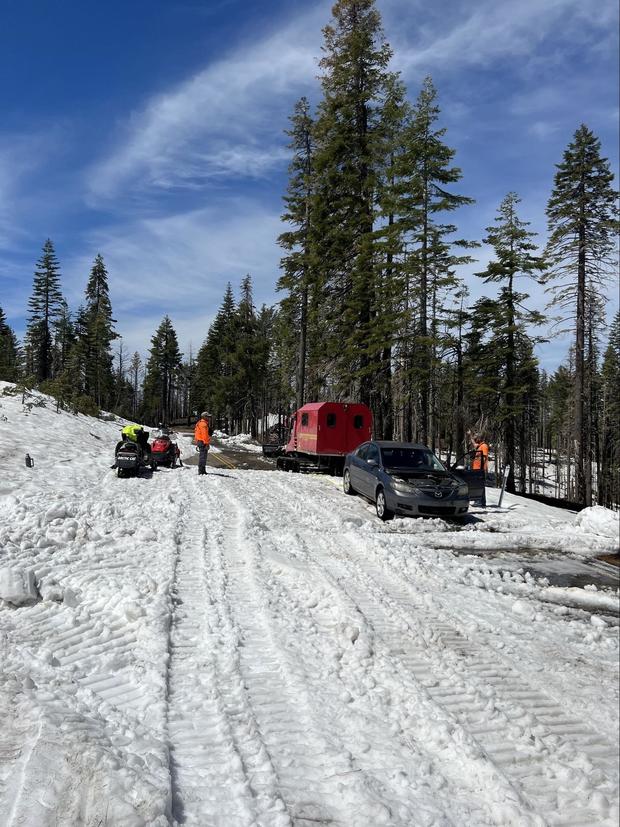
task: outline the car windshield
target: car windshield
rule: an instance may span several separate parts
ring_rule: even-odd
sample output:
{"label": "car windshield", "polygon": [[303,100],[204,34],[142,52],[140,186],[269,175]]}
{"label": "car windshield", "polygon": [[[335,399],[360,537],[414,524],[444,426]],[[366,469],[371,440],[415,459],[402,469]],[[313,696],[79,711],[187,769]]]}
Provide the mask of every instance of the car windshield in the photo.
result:
{"label": "car windshield", "polygon": [[442,471],[446,469],[440,462],[429,449],[400,447],[387,448],[381,448],[384,467],[394,469],[413,471]]}

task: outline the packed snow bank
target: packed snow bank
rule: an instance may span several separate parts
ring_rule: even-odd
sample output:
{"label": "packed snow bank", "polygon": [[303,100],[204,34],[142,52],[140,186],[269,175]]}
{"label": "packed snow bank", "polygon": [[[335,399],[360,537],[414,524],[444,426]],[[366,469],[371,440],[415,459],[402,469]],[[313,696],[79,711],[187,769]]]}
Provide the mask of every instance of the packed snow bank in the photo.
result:
{"label": "packed snow bank", "polygon": [[260,453],[262,452],[262,446],[256,443],[250,434],[241,433],[241,434],[230,436],[221,431],[214,431],[213,435],[221,441],[225,445],[229,447],[238,447],[248,451]]}
{"label": "packed snow bank", "polygon": [[[22,395],[12,383],[0,382],[0,466],[4,470],[0,482],[0,495],[25,487],[35,492],[41,487],[53,489],[58,485],[88,485],[91,480],[110,468],[114,461],[114,448],[120,437],[120,431],[129,421],[108,414],[102,419],[56,409],[56,401],[50,396],[34,391],[28,391],[22,403]],[[191,438],[181,434],[174,434],[183,456],[192,455]],[[33,459],[34,467],[28,468],[25,463],[26,453]]]}
{"label": "packed snow bank", "polygon": [[585,533],[595,534],[615,540],[616,544],[620,544],[620,513],[600,506],[595,506],[586,508],[577,514],[575,522],[578,527]]}

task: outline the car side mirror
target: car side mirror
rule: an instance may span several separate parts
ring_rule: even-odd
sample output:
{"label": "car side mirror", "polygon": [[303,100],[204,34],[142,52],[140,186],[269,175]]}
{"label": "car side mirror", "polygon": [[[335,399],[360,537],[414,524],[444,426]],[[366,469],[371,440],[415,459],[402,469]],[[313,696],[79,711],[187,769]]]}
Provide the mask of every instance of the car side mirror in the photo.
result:
{"label": "car side mirror", "polygon": [[461,471],[466,469],[465,468],[463,465],[462,465],[455,465],[457,466],[453,466],[453,470]]}
{"label": "car side mirror", "polygon": [[368,459],[367,461],[370,466],[372,467],[376,467],[378,466],[378,462],[374,459]]}

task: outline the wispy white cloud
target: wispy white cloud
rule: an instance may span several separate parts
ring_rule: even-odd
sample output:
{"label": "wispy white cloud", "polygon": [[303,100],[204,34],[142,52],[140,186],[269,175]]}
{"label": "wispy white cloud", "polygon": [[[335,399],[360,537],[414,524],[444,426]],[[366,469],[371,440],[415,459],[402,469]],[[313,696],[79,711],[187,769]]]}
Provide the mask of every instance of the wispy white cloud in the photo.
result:
{"label": "wispy white cloud", "polygon": [[404,15],[405,4],[400,0],[384,0],[386,27],[390,29],[396,53],[396,65],[406,75],[435,70],[439,67],[451,70],[464,65],[488,65],[494,61],[533,55],[543,40],[551,34],[560,39],[569,39],[583,45],[585,38],[596,36],[596,43],[599,48],[613,49],[617,39],[618,10],[616,0],[599,0],[595,3],[582,0],[521,0],[517,3],[498,2],[494,0],[480,0],[474,4],[469,2],[443,3],[441,16],[435,18],[435,24],[420,24],[418,13]]}
{"label": "wispy white cloud", "polygon": [[195,347],[201,344],[212,318],[220,305],[228,280],[235,289],[248,272],[253,278],[256,304],[274,302],[280,252],[276,240],[281,228],[279,215],[264,208],[261,203],[241,198],[229,198],[207,208],[154,219],[143,219],[97,231],[87,241],[92,254],[65,262],[63,280],[66,292],[72,296],[74,305],[80,299],[95,253],[102,252],[109,272],[111,298],[126,348],[143,351],[164,314],[168,313],[173,320],[183,346],[192,341]]}
{"label": "wispy white cloud", "polygon": [[0,143],[0,249],[6,249],[12,247],[23,233],[20,226],[19,217],[24,198],[23,185],[23,179],[36,169],[40,162],[41,142],[36,138],[21,136],[11,136],[3,139]]}
{"label": "wispy white cloud", "polygon": [[136,185],[140,188],[194,187],[206,178],[223,175],[248,177],[262,177],[273,165],[282,163],[287,104],[291,106],[294,99],[315,86],[322,23],[326,20],[328,5],[322,2],[314,8],[253,45],[238,47],[229,55],[208,66],[176,87],[156,95],[129,119],[114,151],[90,170],[88,184],[92,197],[113,196],[127,185]]}

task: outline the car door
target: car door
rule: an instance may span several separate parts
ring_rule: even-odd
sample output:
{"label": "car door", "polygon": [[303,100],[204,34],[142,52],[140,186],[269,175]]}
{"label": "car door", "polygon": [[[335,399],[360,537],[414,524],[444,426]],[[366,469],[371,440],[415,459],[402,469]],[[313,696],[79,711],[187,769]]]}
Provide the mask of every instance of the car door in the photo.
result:
{"label": "car door", "polygon": [[351,484],[354,490],[362,494],[362,471],[365,467],[365,463],[366,453],[370,443],[364,443],[357,450],[353,452],[348,466],[350,474]]}
{"label": "car door", "polygon": [[466,454],[450,467],[452,473],[467,484],[469,488],[469,500],[477,500],[482,498],[484,493],[485,479],[485,472],[482,470],[472,470],[469,466],[471,457],[470,454]]}
{"label": "car door", "polygon": [[380,453],[377,445],[370,443],[367,449],[364,466],[361,470],[361,485],[360,492],[369,498],[374,499],[380,465]]}

